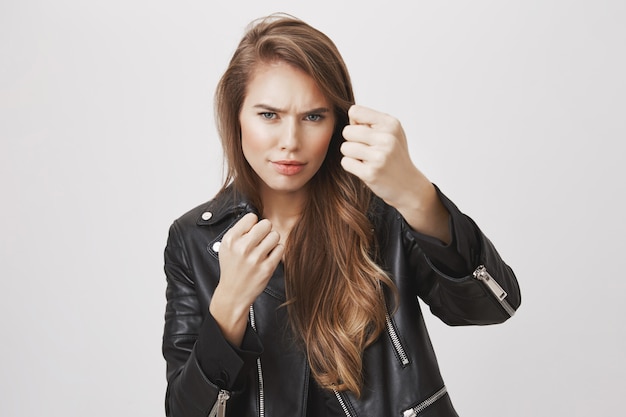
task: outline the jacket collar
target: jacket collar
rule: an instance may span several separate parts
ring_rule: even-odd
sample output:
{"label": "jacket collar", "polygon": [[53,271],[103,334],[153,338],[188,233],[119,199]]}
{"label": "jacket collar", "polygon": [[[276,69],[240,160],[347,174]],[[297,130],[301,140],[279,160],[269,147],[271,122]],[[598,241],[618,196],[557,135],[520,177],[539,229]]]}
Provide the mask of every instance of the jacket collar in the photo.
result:
{"label": "jacket collar", "polygon": [[254,213],[258,215],[258,210],[252,205],[247,197],[235,189],[235,187],[231,184],[219,192],[204,208],[197,219],[196,224],[200,226],[209,226],[217,224],[225,219],[230,218],[248,213]]}
{"label": "jacket collar", "polygon": [[[232,221],[232,219],[241,217],[247,213],[254,213],[259,216],[258,210],[253,206],[245,195],[237,191],[233,185],[231,184],[216,195],[214,199],[207,203],[197,219],[196,222],[198,226],[209,226],[216,225],[223,221]],[[285,285],[283,277],[283,264],[281,262],[265,288],[264,292],[282,302],[285,302]],[[222,238],[224,231],[215,239],[218,241]],[[212,254],[217,257],[217,253],[213,250]],[[209,244],[210,248],[215,241]],[[227,225],[232,224],[224,223]]]}

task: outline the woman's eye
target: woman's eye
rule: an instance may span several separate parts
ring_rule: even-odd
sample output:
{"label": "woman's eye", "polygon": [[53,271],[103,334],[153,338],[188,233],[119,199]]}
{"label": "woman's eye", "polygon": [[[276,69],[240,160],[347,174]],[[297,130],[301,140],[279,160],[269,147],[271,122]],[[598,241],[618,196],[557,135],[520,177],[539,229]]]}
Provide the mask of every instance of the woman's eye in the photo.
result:
{"label": "woman's eye", "polygon": [[276,117],[276,113],[270,112],[261,112],[263,113],[259,113],[259,114],[262,118],[270,120],[275,118]]}
{"label": "woman's eye", "polygon": [[310,114],[306,116],[306,120],[314,122],[322,120],[323,116],[319,114]]}

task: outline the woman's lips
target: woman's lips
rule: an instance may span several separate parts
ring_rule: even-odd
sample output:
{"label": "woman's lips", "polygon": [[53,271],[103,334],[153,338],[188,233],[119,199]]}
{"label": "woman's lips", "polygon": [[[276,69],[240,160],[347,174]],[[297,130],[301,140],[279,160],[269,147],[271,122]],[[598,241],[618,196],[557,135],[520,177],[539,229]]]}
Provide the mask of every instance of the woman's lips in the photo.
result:
{"label": "woman's lips", "polygon": [[297,174],[303,170],[305,165],[304,163],[297,161],[282,160],[280,161],[272,161],[271,163],[275,170],[279,173],[283,175],[293,175]]}

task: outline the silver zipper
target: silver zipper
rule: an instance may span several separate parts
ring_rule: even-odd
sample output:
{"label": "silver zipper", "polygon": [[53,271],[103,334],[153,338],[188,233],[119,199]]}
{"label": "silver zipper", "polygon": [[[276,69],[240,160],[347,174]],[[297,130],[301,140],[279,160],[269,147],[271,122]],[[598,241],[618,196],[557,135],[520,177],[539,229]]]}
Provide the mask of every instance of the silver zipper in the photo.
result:
{"label": "silver zipper", "polygon": [[505,299],[507,297],[507,293],[487,271],[484,265],[479,265],[473,273],[474,278],[478,279],[478,280],[483,282],[496,298],[498,301],[509,315],[512,316],[515,314],[515,310],[511,306]]}
{"label": "silver zipper", "polygon": [[230,393],[225,390],[220,390],[218,394],[217,400],[209,413],[209,417],[225,417],[226,409],[226,403],[230,397]]}
{"label": "silver zipper", "polygon": [[390,337],[393,345],[400,359],[403,366],[409,365],[409,360],[407,355],[402,345],[388,313],[387,312],[385,316],[386,320],[386,324],[388,331]]}
{"label": "silver zipper", "polygon": [[340,405],[346,416],[347,417],[352,417],[352,416],[349,410],[345,401],[341,395],[337,390],[333,390],[336,397]]}
{"label": "silver zipper", "polygon": [[404,411],[403,413],[403,417],[415,417],[431,405],[442,397],[447,393],[447,389],[445,386],[430,397],[422,402],[416,406]]}
{"label": "silver zipper", "polygon": [[390,316],[388,312],[388,308],[386,307],[385,317],[387,330],[393,345],[400,359],[402,366],[408,365],[410,361],[401,343]]}
{"label": "silver zipper", "polygon": [[[260,357],[257,360],[257,370],[259,389],[259,417],[265,417],[264,396],[264,384],[263,375]],[[251,326],[255,332],[257,331],[256,326],[254,311],[253,305],[250,306],[249,314],[250,322]]]}

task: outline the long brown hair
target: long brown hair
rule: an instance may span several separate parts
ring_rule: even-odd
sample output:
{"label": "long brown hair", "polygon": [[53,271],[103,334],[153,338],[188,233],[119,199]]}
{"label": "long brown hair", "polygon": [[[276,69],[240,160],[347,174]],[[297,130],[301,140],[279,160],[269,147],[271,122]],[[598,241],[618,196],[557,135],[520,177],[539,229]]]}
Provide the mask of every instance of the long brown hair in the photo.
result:
{"label": "long brown hair", "polygon": [[262,63],[282,61],[300,69],[313,78],[333,107],[336,123],[325,160],[319,170],[309,182],[308,200],[299,220],[290,233],[286,245],[284,259],[288,317],[295,334],[300,337],[306,350],[312,375],[322,387],[351,391],[360,396],[362,384],[362,352],[384,331],[386,310],[381,283],[395,291],[393,284],[382,269],[373,261],[375,254],[373,227],[368,217],[372,194],[362,181],[345,171],[340,164],[341,157],[342,129],[348,123],[347,110],[355,102],[351,83],[345,64],[334,43],[324,34],[300,20],[287,15],[273,15],[252,23],[241,41],[217,87],[215,98],[216,119],[227,162],[227,173],[223,189],[232,184],[262,212],[262,202],[258,193],[258,177],[247,162],[242,152],[239,114],[245,97],[247,85],[256,66]]}

